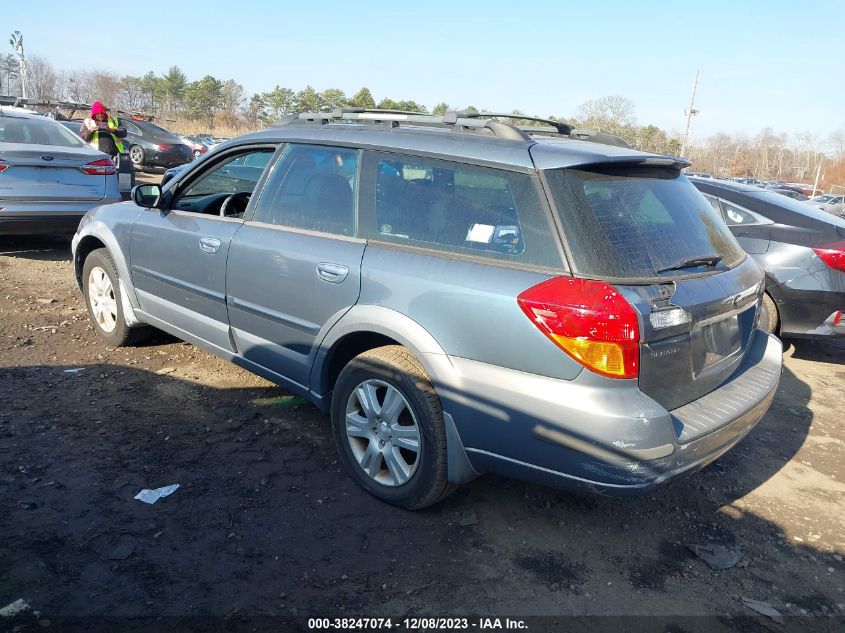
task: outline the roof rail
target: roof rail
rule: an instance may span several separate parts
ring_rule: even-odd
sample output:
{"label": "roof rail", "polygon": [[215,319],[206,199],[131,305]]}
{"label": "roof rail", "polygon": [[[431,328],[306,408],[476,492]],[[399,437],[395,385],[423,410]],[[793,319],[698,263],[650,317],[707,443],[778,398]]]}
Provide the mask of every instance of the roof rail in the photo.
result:
{"label": "roof rail", "polygon": [[530,140],[529,136],[515,127],[507,124],[477,117],[464,117],[457,113],[447,113],[442,116],[401,110],[373,109],[345,107],[335,109],[330,112],[302,113],[297,115],[289,115],[278,121],[275,125],[288,125],[298,123],[313,123],[324,124],[344,120],[386,125],[393,128],[403,125],[416,125],[432,127],[450,128],[456,131],[485,130],[500,138],[525,141]]}
{"label": "roof rail", "polygon": [[502,118],[514,120],[521,120],[537,122],[546,124],[547,127],[552,128],[559,134],[568,136],[574,127],[562,121],[514,113],[497,113],[469,111],[461,111],[453,113],[447,113],[447,116],[453,114],[459,118]]}
{"label": "roof rail", "polygon": [[[329,111],[286,115],[274,125],[309,124],[324,124],[340,121],[353,121],[384,125],[390,128],[411,125],[445,128],[450,128],[457,132],[484,131],[499,138],[523,141],[531,140],[532,135],[543,134],[557,135],[576,140],[582,140],[629,148],[633,147],[619,136],[597,131],[575,129],[572,125],[565,122],[519,114],[496,113],[468,111],[450,111],[441,116],[417,112],[386,109],[372,109],[357,107],[339,107]],[[520,127],[495,119],[510,119],[530,121],[547,124],[543,126]]]}

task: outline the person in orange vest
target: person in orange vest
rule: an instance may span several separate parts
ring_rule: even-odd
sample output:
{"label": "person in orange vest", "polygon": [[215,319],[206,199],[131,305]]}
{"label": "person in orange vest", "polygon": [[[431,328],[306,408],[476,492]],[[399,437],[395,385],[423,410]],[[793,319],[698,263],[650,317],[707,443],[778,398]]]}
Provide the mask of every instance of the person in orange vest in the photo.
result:
{"label": "person in orange vest", "polygon": [[100,101],[94,101],[91,110],[91,116],[83,121],[80,131],[80,136],[91,146],[109,155],[117,164],[118,156],[124,152],[124,148],[120,139],[125,138],[127,134],[126,128],[120,127],[117,118],[109,114],[105,106]]}

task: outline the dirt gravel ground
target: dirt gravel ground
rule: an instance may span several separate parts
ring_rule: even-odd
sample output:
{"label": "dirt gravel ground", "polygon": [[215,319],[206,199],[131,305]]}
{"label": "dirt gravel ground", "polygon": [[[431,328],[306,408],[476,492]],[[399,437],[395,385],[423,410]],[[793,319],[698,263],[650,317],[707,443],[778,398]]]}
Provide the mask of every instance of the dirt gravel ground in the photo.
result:
{"label": "dirt gravel ground", "polygon": [[[713,616],[706,629],[783,630],[783,626],[745,606],[744,598],[767,602],[793,625],[812,630],[842,630],[845,607],[845,418],[843,414],[844,344],[803,342],[787,346],[783,381],[770,413],[741,445],[710,467],[651,496],[630,500],[577,495],[490,476],[481,477],[438,506],[414,514],[383,505],[358,489],[339,467],[326,416],[263,380],[162,333],[140,348],[110,349],[94,334],[72,275],[68,240],[0,237],[0,607],[22,598],[34,611],[14,621],[19,628],[55,629],[64,617],[173,617],[184,623],[197,616],[232,619],[271,615],[297,622],[307,616],[532,615]],[[687,548],[688,544],[718,544],[743,555],[736,567],[715,572]],[[142,489],[175,484],[181,488],[152,506],[132,499]],[[694,630],[695,619],[680,619],[669,631]]]}

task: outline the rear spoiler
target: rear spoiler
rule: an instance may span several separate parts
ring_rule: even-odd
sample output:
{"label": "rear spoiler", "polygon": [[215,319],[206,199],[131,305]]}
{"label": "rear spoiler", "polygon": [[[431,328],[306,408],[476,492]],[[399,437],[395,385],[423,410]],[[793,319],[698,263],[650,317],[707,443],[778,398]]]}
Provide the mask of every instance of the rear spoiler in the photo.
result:
{"label": "rear spoiler", "polygon": [[649,167],[665,167],[679,171],[690,166],[691,162],[683,158],[674,156],[609,156],[593,163],[578,164],[571,167],[576,168],[585,168],[601,166],[616,165],[640,166]]}

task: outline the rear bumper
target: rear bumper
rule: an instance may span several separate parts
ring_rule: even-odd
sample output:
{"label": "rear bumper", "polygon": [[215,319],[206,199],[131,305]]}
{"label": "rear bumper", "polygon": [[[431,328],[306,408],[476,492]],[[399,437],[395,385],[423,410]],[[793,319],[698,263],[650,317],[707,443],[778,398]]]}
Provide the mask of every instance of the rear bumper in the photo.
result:
{"label": "rear bumper", "polygon": [[68,214],[59,216],[0,218],[0,235],[34,235],[57,234],[75,234],[80,221],[84,214]]}
{"label": "rear bumper", "polygon": [[193,152],[185,153],[167,150],[168,151],[150,151],[145,154],[144,165],[151,166],[169,168],[185,164],[194,160]]}
{"label": "rear bumper", "polygon": [[[743,439],[767,412],[779,384],[782,366],[781,341],[758,330],[742,365],[723,385],[696,401],[670,412],[637,390],[635,381],[614,381],[631,385],[599,388],[593,374],[570,383],[538,377],[511,376],[525,398],[518,408],[511,403],[507,408],[497,408],[496,399],[507,383],[498,382],[482,394],[473,395],[471,408],[447,387],[443,405],[455,420],[472,467],[479,472],[489,472],[553,486],[619,496],[643,494],[682,475],[690,473],[715,460]],[[487,380],[483,372],[473,368],[480,380]]]}
{"label": "rear bumper", "polygon": [[104,199],[94,201],[22,202],[13,201],[3,202],[0,206],[6,206],[6,210],[0,211],[0,235],[67,234],[75,233],[81,219],[91,208],[121,201],[115,182],[114,191]]}
{"label": "rear bumper", "polygon": [[775,287],[770,291],[776,301],[781,321],[781,333],[784,337],[797,338],[845,338],[845,320],[840,320],[839,324],[834,324],[836,312],[845,312],[845,273],[830,269],[825,269]]}

